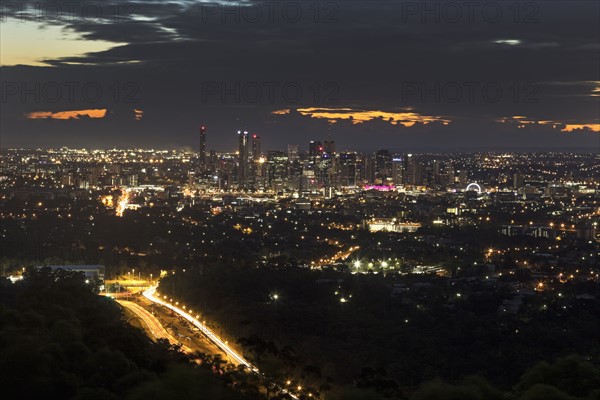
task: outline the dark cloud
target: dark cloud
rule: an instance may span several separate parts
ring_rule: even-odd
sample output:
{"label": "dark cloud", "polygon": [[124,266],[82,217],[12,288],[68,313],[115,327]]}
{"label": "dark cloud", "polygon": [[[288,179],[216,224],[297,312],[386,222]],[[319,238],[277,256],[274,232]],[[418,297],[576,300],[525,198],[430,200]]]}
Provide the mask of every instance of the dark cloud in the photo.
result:
{"label": "dark cloud", "polygon": [[[341,147],[362,149],[377,147],[425,149],[494,148],[598,147],[599,134],[585,131],[566,133],[559,128],[533,124],[525,128],[496,122],[510,116],[524,116],[534,121],[554,121],[575,125],[600,123],[598,89],[600,82],[598,2],[592,1],[558,2],[521,2],[516,14],[510,2],[481,2],[471,20],[463,7],[463,17],[455,22],[446,2],[427,2],[430,11],[420,9],[424,2],[388,1],[347,1],[315,3],[311,2],[271,2],[274,12],[259,2],[230,3],[145,1],[124,4],[117,19],[107,10],[103,19],[75,18],[61,23],[86,39],[125,43],[104,51],[46,61],[51,67],[2,67],[2,146],[105,146],[183,147],[195,143],[197,128],[201,123],[209,126],[208,147],[226,150],[235,147],[235,133],[240,126],[262,134],[265,149],[334,135]],[[359,125],[344,121],[333,124],[298,114],[272,115],[273,110],[304,107],[353,108],[392,112],[409,107],[422,115],[439,115],[452,121],[451,125],[433,124],[401,127],[379,118]],[[104,108],[112,111],[103,120],[31,121],[24,116],[33,111],[57,111]],[[56,101],[45,93],[39,96],[13,94],[14,89],[44,87],[54,82],[65,91]],[[496,21],[481,12],[487,6],[501,8],[503,15]],[[66,98],[66,86],[78,83],[73,98]],[[99,86],[103,94],[93,99],[82,88],[90,91]],[[302,17],[295,21],[292,6],[302,10]],[[133,109],[143,110],[143,118],[137,121]]]}

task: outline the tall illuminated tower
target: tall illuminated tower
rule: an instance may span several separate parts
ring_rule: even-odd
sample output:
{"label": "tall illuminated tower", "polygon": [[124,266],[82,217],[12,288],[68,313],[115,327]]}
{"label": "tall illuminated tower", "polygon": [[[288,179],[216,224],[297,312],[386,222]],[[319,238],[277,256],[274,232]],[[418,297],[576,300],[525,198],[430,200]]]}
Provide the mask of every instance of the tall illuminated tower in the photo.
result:
{"label": "tall illuminated tower", "polygon": [[248,183],[249,173],[249,162],[250,144],[249,135],[247,131],[238,131],[238,186],[241,188],[246,188]]}
{"label": "tall illuminated tower", "polygon": [[199,150],[198,154],[199,166],[200,171],[204,172],[205,171],[207,167],[206,158],[206,129],[205,125],[200,127],[199,138]]}
{"label": "tall illuminated tower", "polygon": [[261,154],[261,140],[259,135],[253,134],[252,139],[252,155],[253,161],[257,162],[260,158]]}

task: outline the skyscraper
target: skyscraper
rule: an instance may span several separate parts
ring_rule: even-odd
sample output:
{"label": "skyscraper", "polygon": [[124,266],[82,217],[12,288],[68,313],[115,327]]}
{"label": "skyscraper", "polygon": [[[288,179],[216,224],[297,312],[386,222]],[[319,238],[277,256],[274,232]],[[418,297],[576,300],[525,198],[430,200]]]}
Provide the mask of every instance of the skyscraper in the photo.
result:
{"label": "skyscraper", "polygon": [[397,156],[393,158],[392,159],[392,180],[395,185],[401,185],[403,182],[404,165],[404,161],[401,157]]}
{"label": "skyscraper", "polygon": [[261,140],[259,135],[253,134],[252,139],[252,159],[255,163],[256,162],[260,159],[261,153]]}
{"label": "skyscraper", "polygon": [[425,166],[422,160],[410,154],[407,157],[407,169],[406,182],[411,185],[419,186],[423,185],[424,179]]}
{"label": "skyscraper", "polygon": [[288,144],[288,158],[289,162],[293,162],[297,160],[299,157],[299,147],[298,145],[294,145]]}
{"label": "skyscraper", "polygon": [[375,183],[375,176],[376,168],[375,157],[371,155],[366,155],[363,161],[364,179],[365,183],[371,184]]}
{"label": "skyscraper", "polygon": [[201,126],[200,128],[199,141],[198,162],[200,171],[203,172],[205,171],[207,167],[206,158],[206,130],[205,126]]}
{"label": "skyscraper", "polygon": [[238,187],[243,188],[247,188],[248,183],[249,169],[249,165],[248,161],[249,155],[249,136],[247,131],[238,131],[238,178],[237,176]]}
{"label": "skyscraper", "polygon": [[324,145],[323,148],[324,152],[331,155],[335,153],[335,143],[332,139],[331,141],[324,141]]}
{"label": "skyscraper", "polygon": [[267,173],[269,186],[277,190],[281,190],[285,188],[285,184],[288,177],[288,167],[287,169],[288,159],[285,153],[281,151],[269,151],[268,156]]}
{"label": "skyscraper", "polygon": [[309,157],[314,158],[319,156],[322,155],[323,151],[323,147],[320,141],[310,141],[309,144]]}
{"label": "skyscraper", "polygon": [[248,186],[255,188],[259,186],[264,186],[263,173],[263,169],[265,160],[261,158],[261,138],[257,134],[253,134],[252,138],[251,159],[249,163],[250,165],[248,179]]}
{"label": "skyscraper", "polygon": [[392,162],[392,158],[388,150],[383,149],[377,151],[375,155],[375,174],[376,182],[384,185],[388,183],[388,180],[391,180],[392,176],[391,172]]}
{"label": "skyscraper", "polygon": [[354,153],[344,152],[339,155],[340,171],[340,178],[339,185],[347,187],[355,187],[357,184],[357,155]]}

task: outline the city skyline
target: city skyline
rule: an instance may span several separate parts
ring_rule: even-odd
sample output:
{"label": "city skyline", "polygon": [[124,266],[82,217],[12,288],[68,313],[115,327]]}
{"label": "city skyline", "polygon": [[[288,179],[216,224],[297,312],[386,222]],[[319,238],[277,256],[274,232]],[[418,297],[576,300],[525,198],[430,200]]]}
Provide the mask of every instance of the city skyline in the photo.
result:
{"label": "city skyline", "polygon": [[[239,132],[246,132],[250,137],[248,142],[252,143],[252,137],[257,137],[261,144],[261,136],[253,131],[237,129],[227,134],[216,134],[217,140],[227,137],[231,145],[211,147],[211,140],[215,143],[214,133],[208,133],[208,127],[201,123],[198,136],[196,140],[197,144],[193,145],[194,137],[189,144],[178,146],[171,146],[167,145],[161,146],[126,145],[120,146],[108,143],[96,146],[74,146],[66,144],[51,146],[0,146],[0,151],[19,149],[33,150],[38,149],[58,149],[63,148],[87,150],[125,150],[129,149],[150,150],[169,150],[200,154],[208,154],[211,150],[224,154],[240,153]],[[447,148],[440,148],[433,146],[422,147],[418,146],[405,146],[391,147],[384,143],[380,145],[369,147],[353,147],[349,144],[342,144],[339,152],[373,153],[384,148],[395,154],[408,153],[438,153],[442,154],[465,153],[537,153],[560,152],[560,148],[545,145],[508,147],[498,146],[459,146]],[[329,134],[325,140],[321,139],[315,140],[313,136],[307,136],[306,140],[286,143],[279,145],[267,143],[266,151],[289,150],[289,146],[297,146],[300,153],[311,153],[311,144],[315,142],[321,145],[321,152],[328,142],[335,143]],[[577,146],[565,148],[565,152],[578,153],[597,153],[600,148],[600,140],[598,146],[582,147]],[[206,160],[198,162],[205,164]],[[238,134],[238,141],[235,135]],[[203,148],[204,152],[199,150]]]}
{"label": "city skyline", "polygon": [[252,400],[600,400],[600,2],[596,0],[126,0],[0,0],[0,399]]}

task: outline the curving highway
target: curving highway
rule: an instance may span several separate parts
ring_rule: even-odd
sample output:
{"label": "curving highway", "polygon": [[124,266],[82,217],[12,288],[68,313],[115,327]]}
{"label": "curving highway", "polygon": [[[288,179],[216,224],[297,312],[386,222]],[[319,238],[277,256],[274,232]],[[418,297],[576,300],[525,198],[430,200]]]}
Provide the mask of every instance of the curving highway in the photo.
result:
{"label": "curving highway", "polygon": [[208,340],[225,353],[234,361],[238,364],[243,365],[253,371],[258,373],[258,369],[252,365],[234,350],[229,345],[223,341],[209,328],[191,315],[185,311],[177,307],[162,300],[154,295],[156,291],[156,287],[153,287],[143,292],[144,297],[155,303],[159,304],[166,307],[175,312],[199,329],[205,336]]}
{"label": "curving highway", "polygon": [[[180,342],[167,332],[159,320],[155,316],[139,305],[133,302],[124,300],[116,300],[119,304],[133,312],[136,316],[142,320],[155,340],[163,338],[167,339],[170,343],[176,345]],[[193,351],[184,345],[181,347],[184,352],[190,353]]]}
{"label": "curving highway", "polygon": [[[155,286],[143,292],[143,296],[155,303],[166,307],[184,318],[200,330],[211,343],[229,356],[229,358],[237,363],[246,367],[251,371],[257,374],[260,374],[259,370],[240,355],[225,342],[218,337],[211,329],[187,312],[169,303],[162,300],[155,295],[157,286]],[[282,389],[283,394],[284,393],[294,400],[298,400],[300,398],[286,389]]]}

